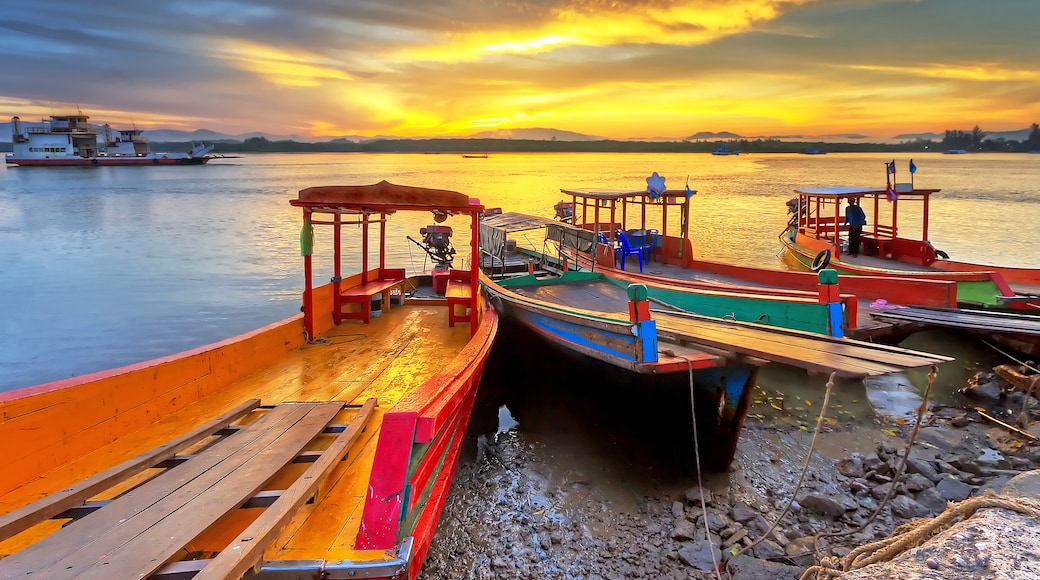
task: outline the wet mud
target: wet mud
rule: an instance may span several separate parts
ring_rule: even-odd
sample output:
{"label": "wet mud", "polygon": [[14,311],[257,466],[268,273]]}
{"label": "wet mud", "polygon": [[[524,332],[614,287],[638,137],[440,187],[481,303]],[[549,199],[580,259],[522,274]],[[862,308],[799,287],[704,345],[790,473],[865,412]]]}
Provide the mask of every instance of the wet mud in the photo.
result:
{"label": "wet mud", "polygon": [[[932,388],[927,419],[907,460],[902,460],[927,380],[925,369],[883,381],[836,381],[801,489],[795,488],[807,459],[828,378],[774,363],[763,368],[732,466],[724,473],[697,473],[698,450],[715,443],[702,434],[695,445],[689,386],[684,376],[650,385],[546,347],[518,328],[505,328],[489,361],[472,416],[465,450],[420,578],[711,578],[726,566],[734,578],[796,578],[821,555],[846,555],[853,547],[884,537],[908,519],[941,513],[947,502],[998,488],[1015,473],[1040,467],[1040,447],[978,417],[972,409],[979,405],[1004,418],[1022,408],[1025,395],[1005,392],[988,369],[1007,360],[967,336],[921,333],[903,345],[959,357],[943,366]],[[961,391],[969,383],[990,385],[967,395]],[[836,534],[814,542],[813,535],[832,531]],[[894,478],[901,463],[906,473]]]}

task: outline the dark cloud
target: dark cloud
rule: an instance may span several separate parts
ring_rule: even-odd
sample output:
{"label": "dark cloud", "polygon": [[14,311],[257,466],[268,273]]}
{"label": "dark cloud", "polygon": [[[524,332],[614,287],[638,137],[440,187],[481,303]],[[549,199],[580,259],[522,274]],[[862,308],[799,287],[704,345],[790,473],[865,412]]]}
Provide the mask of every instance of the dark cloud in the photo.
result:
{"label": "dark cloud", "polygon": [[[8,5],[0,25],[0,61],[5,63],[0,101],[29,105],[55,103],[138,115],[231,132],[266,130],[277,133],[306,132],[324,124],[346,133],[458,130],[471,120],[500,116],[553,115],[554,122],[566,123],[580,106],[591,116],[612,112],[657,119],[672,105],[678,120],[694,111],[708,119],[715,100],[697,104],[698,93],[714,99],[729,92],[736,109],[747,99],[776,98],[779,107],[814,98],[820,113],[815,123],[835,131],[858,131],[884,123],[904,123],[916,96],[928,92],[928,112],[935,117],[943,106],[1000,110],[1040,117],[1040,79],[1035,72],[1040,50],[1035,27],[1040,18],[1040,3],[1035,0],[938,0],[750,1],[721,25],[707,16],[740,5],[730,0],[620,2],[615,0],[450,1],[228,0],[211,2],[115,0],[97,3],[39,0]],[[674,123],[645,129],[656,134],[690,132]],[[564,129],[616,136],[606,128],[559,126]],[[779,110],[775,132],[790,132]],[[755,122],[769,123],[770,114],[755,114]],[[1023,126],[1034,119],[1013,118],[1006,121]],[[589,22],[601,29],[567,28]],[[539,49],[523,43],[546,40]]]}

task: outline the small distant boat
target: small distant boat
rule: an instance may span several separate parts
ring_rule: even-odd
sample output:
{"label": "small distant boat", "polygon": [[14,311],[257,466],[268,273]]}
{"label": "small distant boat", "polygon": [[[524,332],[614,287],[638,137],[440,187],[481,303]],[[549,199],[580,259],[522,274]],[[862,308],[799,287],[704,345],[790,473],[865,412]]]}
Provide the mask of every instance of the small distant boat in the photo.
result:
{"label": "small distant boat", "polygon": [[108,125],[89,124],[87,115],[52,115],[50,119],[37,123],[23,123],[16,115],[11,121],[13,152],[6,156],[6,164],[20,166],[195,165],[205,164],[212,158],[209,154],[214,146],[204,144],[194,145],[189,153],[155,153],[151,151],[149,142],[139,129],[114,130]]}
{"label": "small distant boat", "polygon": [[465,158],[488,158],[488,154],[484,153],[482,154],[463,154],[462,157]]}
{"label": "small distant boat", "polygon": [[741,150],[731,150],[725,145],[721,145],[712,150],[712,155],[717,155],[721,156],[730,155],[739,155]]}
{"label": "small distant boat", "polygon": [[946,154],[966,154],[967,152],[966,150],[962,149],[949,149],[944,152]]}
{"label": "small distant boat", "polygon": [[809,155],[825,155],[826,151],[816,148],[808,148],[804,150],[803,149],[802,154]]}

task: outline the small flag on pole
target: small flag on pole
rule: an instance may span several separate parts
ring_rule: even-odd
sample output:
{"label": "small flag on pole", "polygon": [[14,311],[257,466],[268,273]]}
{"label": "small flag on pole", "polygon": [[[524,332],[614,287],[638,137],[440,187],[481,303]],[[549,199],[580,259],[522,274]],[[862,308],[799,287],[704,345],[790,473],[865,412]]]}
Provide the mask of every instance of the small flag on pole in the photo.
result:
{"label": "small flag on pole", "polygon": [[887,198],[889,202],[895,201],[898,199],[898,195],[893,185],[889,184],[886,189]]}
{"label": "small flag on pole", "polygon": [[909,170],[911,174],[912,174],[916,173],[917,169],[917,167],[914,163],[912,159],[910,159],[909,162]]}
{"label": "small flag on pole", "polygon": [[887,172],[888,174],[892,174],[894,175],[896,171],[895,162],[893,159],[891,162],[886,163],[887,168]]}

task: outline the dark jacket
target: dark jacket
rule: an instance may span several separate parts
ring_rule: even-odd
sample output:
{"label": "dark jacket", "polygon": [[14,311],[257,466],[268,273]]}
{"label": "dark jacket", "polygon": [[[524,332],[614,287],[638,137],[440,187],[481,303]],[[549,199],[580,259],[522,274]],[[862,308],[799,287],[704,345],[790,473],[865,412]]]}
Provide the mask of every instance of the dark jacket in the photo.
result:
{"label": "dark jacket", "polygon": [[845,219],[844,224],[852,226],[864,226],[867,222],[866,216],[862,208],[858,205],[850,205],[847,206],[845,213]]}

